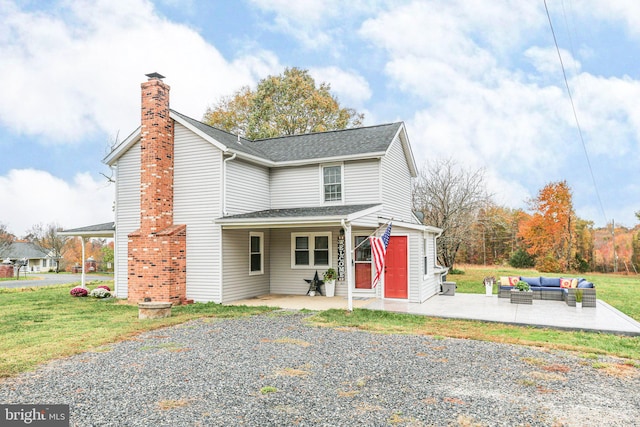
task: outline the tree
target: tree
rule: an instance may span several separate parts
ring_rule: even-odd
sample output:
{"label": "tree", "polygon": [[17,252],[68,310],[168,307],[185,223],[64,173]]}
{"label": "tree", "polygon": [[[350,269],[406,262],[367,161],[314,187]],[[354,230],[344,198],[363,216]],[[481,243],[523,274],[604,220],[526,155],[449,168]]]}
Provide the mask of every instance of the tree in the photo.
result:
{"label": "tree", "polygon": [[463,243],[469,241],[471,235],[470,231],[481,208],[487,205],[489,197],[486,192],[484,181],[484,171],[480,169],[475,171],[466,171],[460,168],[452,159],[427,163],[421,170],[413,186],[413,203],[414,209],[423,213],[425,223],[442,229],[443,233],[438,239],[438,261],[442,266],[453,267],[458,251]]}
{"label": "tree", "polygon": [[54,223],[52,223],[45,226],[41,224],[38,224],[34,226],[29,230],[26,239],[36,244],[48,252],[48,254],[56,263],[56,273],[59,272],[60,261],[67,249],[67,243],[69,238],[65,236],[60,236],[57,232],[62,230],[62,227]]}
{"label": "tree", "polygon": [[204,123],[252,139],[257,139],[341,129],[361,126],[365,116],[349,108],[341,107],[336,97],[330,93],[330,84],[323,82],[318,87],[308,71],[293,67],[285,69],[283,74],[276,76],[269,76],[259,82],[255,91],[245,86],[231,96],[222,98],[214,105],[208,108],[203,118]]}
{"label": "tree", "polygon": [[[548,184],[539,191],[538,196],[530,201],[531,208],[534,212],[530,219],[522,223],[519,233],[526,245],[529,254],[536,257],[538,261],[544,264],[547,271],[551,264],[549,260],[557,260],[560,269],[567,270],[572,267],[572,259],[575,253],[575,226],[576,220],[573,208],[571,191],[565,180]],[[555,265],[552,269],[558,269]]]}
{"label": "tree", "polygon": [[7,228],[5,224],[0,223],[0,262],[2,262],[3,254],[10,244],[15,240],[15,236],[8,232]]}

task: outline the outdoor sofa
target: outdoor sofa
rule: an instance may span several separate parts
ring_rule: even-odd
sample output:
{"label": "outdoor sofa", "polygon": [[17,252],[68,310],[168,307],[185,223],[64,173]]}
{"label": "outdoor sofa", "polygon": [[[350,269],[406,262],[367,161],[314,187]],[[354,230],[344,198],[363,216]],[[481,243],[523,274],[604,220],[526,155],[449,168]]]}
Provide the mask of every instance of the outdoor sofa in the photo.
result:
{"label": "outdoor sofa", "polygon": [[511,276],[500,278],[498,298],[509,298],[511,290],[519,281],[523,281],[529,284],[530,288],[533,292],[533,299],[565,301],[567,305],[575,307],[576,303],[575,293],[579,288],[582,292],[583,296],[583,307],[596,307],[596,289],[594,284],[583,278],[534,277]]}

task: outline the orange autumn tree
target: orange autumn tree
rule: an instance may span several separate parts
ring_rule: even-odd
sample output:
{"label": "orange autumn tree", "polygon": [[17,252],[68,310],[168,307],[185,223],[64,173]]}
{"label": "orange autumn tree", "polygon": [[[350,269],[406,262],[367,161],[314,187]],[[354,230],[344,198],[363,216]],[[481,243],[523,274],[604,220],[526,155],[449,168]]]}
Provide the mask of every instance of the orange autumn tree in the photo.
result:
{"label": "orange autumn tree", "polygon": [[575,216],[573,208],[571,190],[566,181],[561,181],[548,184],[540,190],[538,196],[530,201],[530,207],[533,212],[531,217],[521,223],[518,234],[525,244],[528,253],[536,258],[536,267],[541,271],[565,271],[571,268],[571,262],[575,249]]}

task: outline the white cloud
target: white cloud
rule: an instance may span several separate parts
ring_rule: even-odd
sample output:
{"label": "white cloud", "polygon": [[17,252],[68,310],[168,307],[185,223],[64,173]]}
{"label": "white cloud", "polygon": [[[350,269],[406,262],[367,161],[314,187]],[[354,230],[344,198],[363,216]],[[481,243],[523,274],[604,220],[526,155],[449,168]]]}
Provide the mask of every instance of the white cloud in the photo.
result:
{"label": "white cloud", "polygon": [[137,126],[139,111],[139,83],[145,80],[144,74],[156,71],[167,76],[166,82],[172,86],[172,107],[199,119],[209,104],[246,84],[252,84],[267,70],[279,69],[277,57],[268,52],[258,52],[248,57],[240,57],[230,62],[193,30],[185,26],[168,21],[157,14],[148,0],[100,0],[63,3],[49,12],[22,11],[12,2],[2,2],[4,12],[0,19],[0,58],[0,124],[18,133],[41,136],[48,143],[78,142],[85,136],[97,132],[126,134]]}
{"label": "white cloud", "polygon": [[32,169],[13,169],[4,176],[0,176],[0,198],[3,202],[0,208],[0,222],[6,225],[8,230],[20,237],[24,236],[29,228],[40,223],[45,224],[56,223],[66,228],[73,228],[113,221],[113,215],[114,185],[106,185],[106,180],[101,179],[95,180],[87,173],[80,173],[75,176],[72,182],[67,182],[45,171]]}
{"label": "white cloud", "polygon": [[342,106],[346,106],[352,108],[359,107],[366,101],[371,98],[372,93],[369,85],[366,79],[355,71],[346,71],[336,67],[326,67],[322,68],[311,68],[309,72],[318,85],[323,82],[331,84],[331,92],[337,96]]}
{"label": "white cloud", "polygon": [[288,35],[294,38],[305,48],[312,49],[329,48],[334,51],[340,50],[343,46],[343,40],[351,34],[351,27],[357,18],[363,15],[371,15],[377,12],[387,1],[353,0],[346,2],[339,0],[308,0],[302,1],[280,0],[249,0],[253,5],[264,12],[274,15],[272,24],[266,24],[270,30]]}

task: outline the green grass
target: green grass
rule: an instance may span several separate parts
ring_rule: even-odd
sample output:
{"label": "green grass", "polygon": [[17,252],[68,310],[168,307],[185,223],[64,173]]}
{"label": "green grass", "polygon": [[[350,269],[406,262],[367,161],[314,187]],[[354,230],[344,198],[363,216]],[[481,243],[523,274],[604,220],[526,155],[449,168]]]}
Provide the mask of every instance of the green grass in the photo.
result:
{"label": "green grass", "polygon": [[609,355],[631,359],[640,360],[640,339],[636,337],[621,336],[599,333],[563,331],[543,328],[527,327],[486,322],[436,318],[423,316],[362,309],[356,309],[352,312],[334,309],[320,312],[308,320],[314,324],[322,326],[355,328],[377,333],[411,334],[449,337],[508,343],[605,355]]}
{"label": "green grass", "polygon": [[[482,281],[485,276],[494,276],[498,281],[500,276],[516,276],[535,277],[539,276],[556,277],[583,277],[595,284],[597,291],[597,298],[606,302],[636,320],[640,322],[640,276],[630,275],[631,276],[595,273],[568,273],[564,274],[542,273],[532,269],[515,269],[508,267],[500,267],[462,266],[463,274],[448,275],[446,280],[456,282],[457,286],[456,292],[465,293],[484,293],[485,291]],[[497,286],[494,286],[494,293],[497,293]]]}
{"label": "green grass", "polygon": [[[166,319],[138,320],[138,308],[113,299],[73,298],[68,293],[73,285],[0,289],[0,378],[31,370],[43,362],[87,351],[110,351],[108,344],[133,337],[141,332],[205,317],[224,318],[243,316],[268,312],[275,309],[264,307],[224,306],[214,303],[179,306],[172,308],[172,316]],[[574,332],[473,321],[432,318],[414,315],[356,309],[352,314],[339,309],[322,312],[310,318],[310,322],[323,326],[356,328],[373,332],[427,335],[440,339],[451,337],[473,339],[576,351],[585,355],[612,355],[634,360],[634,366],[640,366],[640,338],[583,332]],[[634,276],[620,276],[585,273],[584,277],[596,284],[599,298],[640,321],[638,298],[640,294],[640,280]],[[457,292],[484,294],[482,279],[486,276],[498,277],[508,275],[535,276],[543,275],[534,270],[520,270],[498,267],[475,267],[464,266],[464,274],[449,275],[448,280],[457,282]],[[169,351],[178,351],[184,348],[176,343]],[[283,338],[278,342],[302,345]],[[103,282],[88,283],[91,289]]]}
{"label": "green grass", "polygon": [[146,320],[139,320],[137,306],[124,304],[120,301],[113,299],[102,300],[91,298],[75,298],[68,295],[72,285],[59,285],[55,286],[0,289],[0,378],[31,370],[40,363],[97,348],[106,344],[130,338],[141,332],[176,324],[200,317],[219,317],[223,318],[243,316],[266,312],[274,309],[265,307],[225,306],[213,303],[179,306],[172,308],[172,316],[164,319]]}

